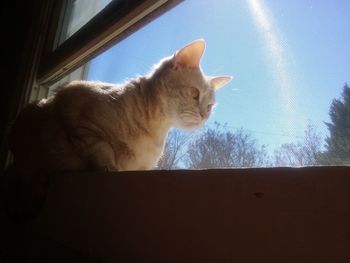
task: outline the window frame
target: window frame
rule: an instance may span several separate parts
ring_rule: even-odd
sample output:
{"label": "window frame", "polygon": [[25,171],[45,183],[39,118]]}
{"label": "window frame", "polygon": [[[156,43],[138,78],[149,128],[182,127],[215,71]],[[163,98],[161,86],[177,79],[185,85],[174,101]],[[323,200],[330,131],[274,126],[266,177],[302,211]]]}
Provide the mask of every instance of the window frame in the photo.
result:
{"label": "window frame", "polygon": [[[123,0],[121,1],[112,1],[86,24],[54,50],[50,51],[51,47],[54,46],[56,40],[54,34],[50,34],[45,44],[45,51],[38,68],[37,81],[40,85],[47,85],[55,81],[108,49],[153,20],[171,8],[184,0],[137,0],[127,1]],[[63,4],[57,3],[53,10],[53,21],[48,32],[56,32],[59,27],[59,17],[58,12],[61,12]]]}

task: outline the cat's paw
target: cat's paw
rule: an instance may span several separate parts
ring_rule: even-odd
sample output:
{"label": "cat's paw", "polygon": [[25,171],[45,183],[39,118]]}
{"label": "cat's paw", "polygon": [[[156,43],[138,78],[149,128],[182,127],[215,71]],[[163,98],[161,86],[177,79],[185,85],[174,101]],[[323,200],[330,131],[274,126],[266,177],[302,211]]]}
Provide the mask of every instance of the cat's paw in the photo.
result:
{"label": "cat's paw", "polygon": [[103,167],[103,171],[106,172],[114,172],[118,171],[117,167],[116,167],[112,165],[107,165]]}
{"label": "cat's paw", "polygon": [[89,164],[90,169],[94,171],[103,172],[109,172],[118,171],[118,169],[114,163],[112,161],[100,158],[96,158],[92,160],[91,160]]}

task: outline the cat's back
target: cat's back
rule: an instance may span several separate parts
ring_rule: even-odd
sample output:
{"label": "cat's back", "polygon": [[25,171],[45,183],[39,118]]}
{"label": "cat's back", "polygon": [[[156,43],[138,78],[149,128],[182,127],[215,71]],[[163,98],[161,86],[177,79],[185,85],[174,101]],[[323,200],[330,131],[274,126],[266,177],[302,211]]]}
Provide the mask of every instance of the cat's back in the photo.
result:
{"label": "cat's back", "polygon": [[108,96],[108,92],[113,88],[114,89],[116,88],[113,84],[100,82],[86,81],[74,81],[64,84],[56,89],[53,96],[52,102],[54,105],[61,106],[75,105],[78,106],[83,105],[87,103],[91,103],[93,101],[97,102],[102,100],[106,100]]}
{"label": "cat's back", "polygon": [[108,112],[113,105],[111,103],[112,98],[110,94],[112,90],[114,91],[119,90],[119,87],[113,84],[100,82],[86,81],[73,81],[58,88],[49,104],[52,104],[53,112],[54,116],[61,118],[66,121],[72,121],[85,119],[87,117],[92,119],[96,116],[93,116],[104,111]]}

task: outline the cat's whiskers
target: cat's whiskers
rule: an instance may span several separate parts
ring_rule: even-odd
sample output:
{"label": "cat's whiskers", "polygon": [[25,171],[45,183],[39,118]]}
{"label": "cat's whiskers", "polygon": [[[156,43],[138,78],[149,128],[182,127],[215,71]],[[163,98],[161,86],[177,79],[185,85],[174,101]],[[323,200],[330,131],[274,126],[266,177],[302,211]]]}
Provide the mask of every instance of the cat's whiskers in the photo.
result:
{"label": "cat's whiskers", "polygon": [[181,115],[184,116],[186,116],[191,117],[196,119],[200,119],[200,114],[193,111],[183,111]]}
{"label": "cat's whiskers", "polygon": [[111,99],[116,101],[118,99],[116,98],[110,94],[109,95],[109,96]]}

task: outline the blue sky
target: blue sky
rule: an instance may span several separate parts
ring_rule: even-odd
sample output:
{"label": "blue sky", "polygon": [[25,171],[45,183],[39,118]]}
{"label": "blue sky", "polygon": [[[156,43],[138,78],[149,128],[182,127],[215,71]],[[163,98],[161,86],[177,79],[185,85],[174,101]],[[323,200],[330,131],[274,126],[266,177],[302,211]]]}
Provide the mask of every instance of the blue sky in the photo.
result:
{"label": "blue sky", "polygon": [[204,72],[209,75],[229,74],[236,77],[231,83],[217,92],[217,105],[209,123],[217,121],[233,129],[242,127],[250,131],[260,144],[265,144],[271,150],[282,143],[293,142],[301,138],[309,120],[323,136],[328,135],[324,121],[329,121],[328,110],[333,98],[339,98],[345,81],[350,83],[350,1],[346,0],[266,0],[262,1],[254,0],[187,0],[182,3],[126,39],[91,61],[88,79],[118,83],[134,76],[147,73],[153,64],[157,63],[162,57],[171,55],[180,48],[198,38],[204,38],[208,45],[201,64]]}

